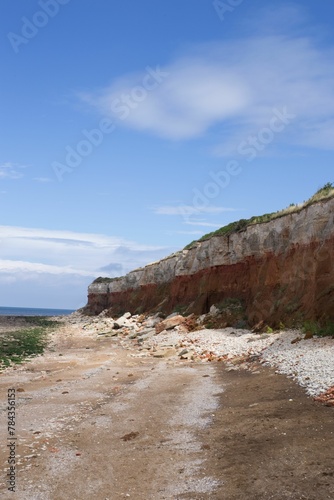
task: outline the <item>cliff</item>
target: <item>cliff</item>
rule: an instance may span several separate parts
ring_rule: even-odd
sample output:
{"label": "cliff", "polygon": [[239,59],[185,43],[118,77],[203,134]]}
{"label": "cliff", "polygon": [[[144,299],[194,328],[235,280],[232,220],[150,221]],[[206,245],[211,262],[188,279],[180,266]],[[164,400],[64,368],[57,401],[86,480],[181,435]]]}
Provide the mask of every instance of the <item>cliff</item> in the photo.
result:
{"label": "cliff", "polygon": [[334,197],[330,196],[299,208],[283,211],[267,222],[254,223],[254,219],[243,227],[239,224],[230,232],[219,231],[162,260],[131,272],[124,277],[112,279],[99,278],[89,286],[86,310],[87,314],[97,314],[108,308],[113,316],[127,311],[133,313],[159,311],[170,313],[175,309],[200,314],[208,312],[210,306],[232,299],[238,299],[244,306],[245,316],[250,326],[262,320],[274,326],[282,322],[288,325],[307,320],[334,321]]}

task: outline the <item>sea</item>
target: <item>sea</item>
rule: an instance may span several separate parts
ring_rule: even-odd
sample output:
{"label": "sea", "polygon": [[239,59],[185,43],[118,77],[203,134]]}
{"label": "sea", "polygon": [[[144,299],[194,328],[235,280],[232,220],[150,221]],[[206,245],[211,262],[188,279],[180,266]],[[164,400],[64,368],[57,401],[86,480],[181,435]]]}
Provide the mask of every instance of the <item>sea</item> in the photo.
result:
{"label": "sea", "polygon": [[64,309],[58,309],[36,308],[32,308],[10,307],[0,307],[0,316],[59,316],[68,315],[75,311],[74,310]]}

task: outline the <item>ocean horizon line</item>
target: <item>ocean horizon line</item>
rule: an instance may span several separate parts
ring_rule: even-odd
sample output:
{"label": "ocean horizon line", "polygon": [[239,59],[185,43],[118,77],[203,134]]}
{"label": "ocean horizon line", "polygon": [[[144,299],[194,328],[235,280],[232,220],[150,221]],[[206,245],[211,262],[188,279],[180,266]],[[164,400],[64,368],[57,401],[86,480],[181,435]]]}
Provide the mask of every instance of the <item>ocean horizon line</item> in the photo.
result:
{"label": "ocean horizon line", "polygon": [[50,308],[38,308],[20,307],[0,306],[0,316],[59,316],[68,315],[74,312],[76,310],[74,309]]}

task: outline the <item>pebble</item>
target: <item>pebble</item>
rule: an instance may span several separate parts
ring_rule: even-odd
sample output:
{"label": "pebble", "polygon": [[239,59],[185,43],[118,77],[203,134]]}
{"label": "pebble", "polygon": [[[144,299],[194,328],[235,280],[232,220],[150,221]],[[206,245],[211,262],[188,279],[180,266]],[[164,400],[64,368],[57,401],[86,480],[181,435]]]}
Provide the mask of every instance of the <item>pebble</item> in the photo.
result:
{"label": "pebble", "polygon": [[[134,330],[140,329],[139,335],[142,340],[139,348],[143,350],[137,354],[131,354],[132,357],[147,357],[155,354],[161,356],[166,349],[176,349],[175,359],[180,359],[182,350],[190,352],[193,359],[205,362],[220,359],[230,362],[235,358],[245,357],[246,366],[251,361],[256,360],[265,366],[273,367],[277,373],[284,374],[290,377],[303,387],[309,395],[315,397],[324,393],[334,385],[334,341],[331,337],[323,338],[316,337],[305,339],[305,335],[299,330],[289,330],[267,334],[259,334],[243,328],[203,329],[198,331],[186,332],[178,331],[177,328],[154,335],[155,331],[153,327],[161,318],[152,316],[138,322],[138,317],[126,314],[127,318],[123,317],[121,322],[131,325]],[[86,318],[74,313],[72,321],[76,324],[82,323],[96,333],[110,330],[113,323],[117,321],[103,316],[94,318],[88,325]],[[138,338],[129,341],[129,335],[133,335],[135,331],[126,328],[118,330],[122,336],[122,344],[138,342]],[[228,369],[240,369],[240,366],[229,366]]]}

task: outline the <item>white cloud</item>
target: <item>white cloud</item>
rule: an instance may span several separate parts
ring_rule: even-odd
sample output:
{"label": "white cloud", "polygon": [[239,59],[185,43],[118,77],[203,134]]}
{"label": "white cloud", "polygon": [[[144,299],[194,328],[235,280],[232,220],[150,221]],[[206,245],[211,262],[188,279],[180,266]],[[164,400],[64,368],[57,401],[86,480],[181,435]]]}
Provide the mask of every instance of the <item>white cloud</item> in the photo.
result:
{"label": "white cloud", "polygon": [[[124,125],[141,130],[147,130],[167,138],[178,139],[185,139],[199,136],[214,123],[229,118],[242,111],[243,106],[247,105],[250,96],[247,87],[228,68],[220,67],[214,61],[208,62],[200,58],[184,58],[176,61],[164,69],[168,75],[162,82],[158,88],[148,92],[145,100],[131,109],[129,115],[124,121]],[[132,90],[143,78],[132,74],[119,78],[109,87],[100,92],[79,96],[87,102],[99,108],[103,114],[113,114],[113,118],[118,118],[117,114],[112,112],[112,103],[118,99],[123,100],[123,95],[131,94]]]}
{"label": "white cloud", "polygon": [[189,219],[185,219],[185,224],[189,225],[207,227],[218,228],[222,227],[222,224],[218,224],[214,223],[206,222],[204,220],[200,219],[194,219],[190,221]]}
{"label": "white cloud", "polygon": [[15,180],[20,178],[24,176],[23,175],[21,171],[20,173],[20,169],[26,168],[26,166],[12,163],[11,162],[7,162],[0,165],[0,180],[3,179],[11,179]]}
{"label": "white cloud", "polygon": [[[286,107],[290,113],[296,115],[291,126],[277,136],[276,140],[296,145],[304,145],[324,149],[333,149],[334,83],[333,49],[320,48],[311,37],[283,33],[277,34],[277,27],[274,22],[273,36],[268,26],[263,26],[263,35],[259,34],[224,42],[210,43],[197,47],[161,68],[169,74],[157,88],[147,93],[146,99],[135,104],[135,109],[130,109],[127,118],[121,121],[124,126],[139,130],[145,130],[159,136],[171,139],[187,139],[202,136],[213,126],[220,126],[222,138],[218,154],[225,155],[235,153],[237,145],[250,134],[267,125],[272,116],[273,108]],[[105,114],[118,118],[111,110],[111,104],[115,98],[122,99],[122,95],[131,93],[132,89],[142,80],[143,76],[128,74],[116,80],[108,87],[99,92],[86,93],[85,100]],[[291,10],[291,16],[298,16],[299,11]]]}
{"label": "white cloud", "polygon": [[214,214],[226,212],[232,212],[236,210],[236,209],[224,207],[207,206],[203,207],[197,207],[189,205],[181,205],[177,206],[171,205],[162,206],[153,208],[154,213],[161,215],[171,215],[186,216],[205,213],[206,214]]}
{"label": "white cloud", "polygon": [[66,275],[71,275],[88,276],[93,277],[94,273],[70,267],[63,267],[23,261],[9,260],[0,260],[0,273],[11,273],[23,275],[26,273],[41,273],[45,274]]}
{"label": "white cloud", "polygon": [[[4,286],[0,288],[0,303],[4,305],[11,305],[8,301],[10,296],[14,297],[12,304],[16,305],[29,306],[28,301],[32,296],[26,296],[19,300],[23,289],[27,289],[29,282],[33,295],[40,298],[42,307],[66,307],[65,297],[72,301],[67,307],[79,307],[75,301],[80,297],[81,303],[85,299],[88,284],[95,278],[99,276],[117,276],[125,274],[131,270],[163,257],[176,249],[172,248],[144,245],[121,238],[101,234],[81,233],[65,231],[5,226],[0,226],[0,281]],[[39,302],[31,305],[38,307]]]}
{"label": "white cloud", "polygon": [[[131,260],[132,267],[143,264],[143,260],[159,255],[163,256],[164,252],[168,252],[167,248],[139,244],[125,239],[101,234],[79,233],[67,231],[14,227],[9,226],[0,226],[1,257],[3,261],[24,262],[39,265],[53,266],[53,272],[50,267],[50,272],[65,273],[71,272],[81,274],[96,275],[101,267],[109,265],[114,261],[121,264],[124,272],[128,272]],[[127,258],[130,252],[131,258]]]}

